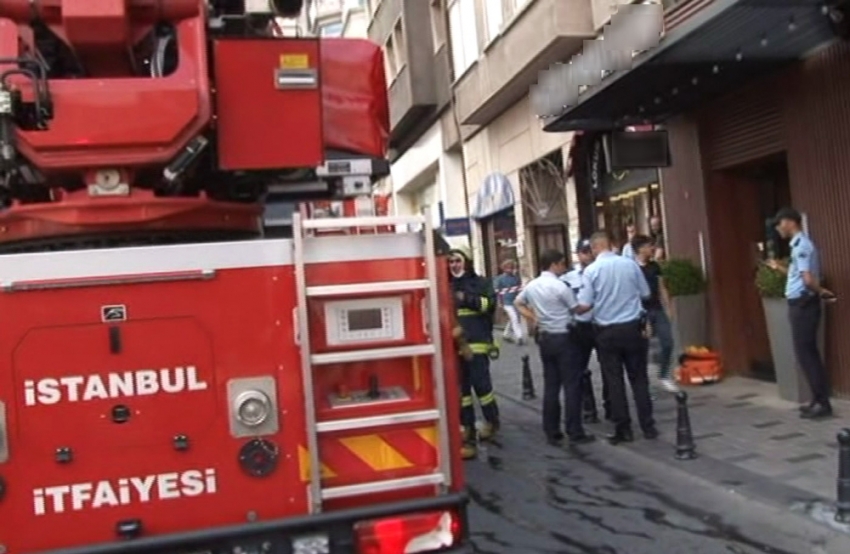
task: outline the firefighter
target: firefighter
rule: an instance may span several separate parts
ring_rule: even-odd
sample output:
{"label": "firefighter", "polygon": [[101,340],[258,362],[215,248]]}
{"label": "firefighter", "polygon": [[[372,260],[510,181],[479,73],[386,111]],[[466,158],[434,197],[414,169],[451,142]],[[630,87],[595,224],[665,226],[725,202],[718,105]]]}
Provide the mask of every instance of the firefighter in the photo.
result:
{"label": "firefighter", "polygon": [[498,351],[493,342],[493,320],[496,307],[496,299],[491,281],[475,273],[470,255],[462,249],[453,249],[449,256],[451,284],[458,323],[473,355],[459,358],[462,403],[461,420],[463,431],[462,457],[467,460],[477,456],[476,419],[473,401],[473,389],[478,399],[485,421],[479,431],[477,438],[483,441],[491,440],[499,428],[499,413],[493,389],[490,372],[490,358],[496,356]]}

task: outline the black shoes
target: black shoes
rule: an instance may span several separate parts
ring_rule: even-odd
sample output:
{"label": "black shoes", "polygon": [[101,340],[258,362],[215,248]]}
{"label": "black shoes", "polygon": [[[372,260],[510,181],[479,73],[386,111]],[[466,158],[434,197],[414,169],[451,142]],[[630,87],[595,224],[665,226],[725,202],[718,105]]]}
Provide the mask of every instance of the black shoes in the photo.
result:
{"label": "black shoes", "polygon": [[559,432],[552,435],[547,436],[547,444],[557,447],[562,445],[565,437],[564,434]]}
{"label": "black shoes", "polygon": [[[621,429],[612,434],[607,437],[609,443],[613,445],[618,445],[624,443],[629,443],[634,441],[634,435],[631,429]],[[652,426],[643,431],[643,435],[646,440],[654,440],[659,437],[659,433],[656,427]]]}
{"label": "black shoes", "polygon": [[570,437],[569,440],[570,445],[581,445],[593,443],[596,440],[594,435],[586,433],[573,437]]}
{"label": "black shoes", "polygon": [[659,437],[659,433],[656,427],[653,426],[643,431],[644,438],[647,440],[654,440]]}
{"label": "black shoes", "polygon": [[813,402],[811,405],[800,407],[800,417],[804,419],[818,420],[830,417],[834,414],[831,407],[828,403]]}
{"label": "black shoes", "polygon": [[[594,435],[586,433],[573,437],[569,437],[569,445],[582,445],[595,442],[595,437]],[[565,437],[564,433],[555,433],[557,434],[547,436],[547,443],[551,446],[559,447],[563,445]]]}
{"label": "black shoes", "polygon": [[633,433],[631,429],[621,429],[612,434],[608,435],[607,438],[608,442],[612,445],[617,445],[625,443],[629,443],[634,441]]}

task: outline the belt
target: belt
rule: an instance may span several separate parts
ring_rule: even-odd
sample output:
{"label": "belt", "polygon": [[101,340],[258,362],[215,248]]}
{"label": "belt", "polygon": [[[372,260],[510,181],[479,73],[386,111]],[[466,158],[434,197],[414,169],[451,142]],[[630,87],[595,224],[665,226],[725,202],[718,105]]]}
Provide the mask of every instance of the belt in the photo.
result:
{"label": "belt", "polygon": [[611,329],[628,327],[642,324],[641,323],[641,319],[636,319],[628,322],[610,324],[606,325],[602,325],[594,324],[594,327],[598,330],[604,330]]}
{"label": "belt", "polygon": [[541,337],[550,336],[554,337],[558,337],[567,336],[569,333],[569,331],[555,332],[546,331],[538,330],[537,334]]}
{"label": "belt", "polygon": [[791,306],[795,306],[804,304],[819,298],[817,295],[811,294],[805,294],[799,297],[787,299],[787,303]]}

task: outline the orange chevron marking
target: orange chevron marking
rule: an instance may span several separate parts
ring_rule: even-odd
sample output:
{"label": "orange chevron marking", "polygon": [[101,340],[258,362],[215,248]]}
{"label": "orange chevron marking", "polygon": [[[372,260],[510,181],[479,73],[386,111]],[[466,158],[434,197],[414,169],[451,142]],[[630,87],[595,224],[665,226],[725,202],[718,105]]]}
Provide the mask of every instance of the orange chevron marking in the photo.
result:
{"label": "orange chevron marking", "polygon": [[[302,482],[310,482],[310,457],[307,449],[301,446],[298,447],[299,461],[299,466]],[[330,478],[338,476],[327,466],[323,462],[321,470],[321,478]]]}
{"label": "orange chevron marking", "polygon": [[[332,443],[326,446],[328,451],[322,464],[321,478],[325,479],[342,476],[356,469],[337,466],[347,463],[342,460],[333,460],[337,457],[346,458],[350,456],[348,464],[356,464],[361,471],[367,468],[372,471],[379,472],[413,468],[426,462],[420,458],[436,457],[437,427],[431,426],[404,431],[390,432],[332,439]],[[306,448],[299,446],[299,467],[302,482],[308,482],[310,478],[309,471],[310,459]],[[420,447],[410,448],[419,440]],[[327,456],[334,451],[336,455]]]}

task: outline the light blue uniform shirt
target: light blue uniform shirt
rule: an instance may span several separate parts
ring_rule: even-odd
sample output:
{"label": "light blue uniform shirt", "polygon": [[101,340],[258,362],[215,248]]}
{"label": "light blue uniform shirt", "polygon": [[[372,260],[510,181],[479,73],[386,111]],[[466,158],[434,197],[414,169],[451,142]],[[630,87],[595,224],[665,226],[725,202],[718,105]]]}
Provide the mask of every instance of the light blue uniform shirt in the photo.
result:
{"label": "light blue uniform shirt", "polygon": [[523,302],[533,309],[537,316],[539,330],[550,333],[566,333],[573,318],[572,311],[579,304],[572,290],[552,272],[543,271],[540,275],[527,284],[517,297],[517,301]]}
{"label": "light blue uniform shirt", "polygon": [[[567,284],[573,292],[577,299],[580,295],[580,291],[584,285],[583,273],[585,268],[577,268],[568,272],[561,277],[561,280]],[[574,319],[579,322],[592,322],[592,310],[582,314],[574,314]]]}
{"label": "light blue uniform shirt", "polygon": [[636,256],[630,241],[625,244],[621,250],[621,256],[631,259],[636,259]]}
{"label": "light blue uniform shirt", "polygon": [[594,262],[584,270],[584,284],[577,299],[580,305],[593,307],[593,323],[604,326],[625,323],[638,320],[644,312],[642,305],[642,298],[649,298],[651,293],[640,267],[634,260],[621,256],[609,251],[599,254]]}
{"label": "light blue uniform shirt", "polygon": [[820,281],[820,267],[817,249],[805,233],[799,232],[790,240],[791,252],[791,258],[788,270],[785,292],[786,299],[794,299],[813,294],[806,286],[803,280],[802,272],[809,271],[816,280]]}

